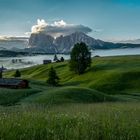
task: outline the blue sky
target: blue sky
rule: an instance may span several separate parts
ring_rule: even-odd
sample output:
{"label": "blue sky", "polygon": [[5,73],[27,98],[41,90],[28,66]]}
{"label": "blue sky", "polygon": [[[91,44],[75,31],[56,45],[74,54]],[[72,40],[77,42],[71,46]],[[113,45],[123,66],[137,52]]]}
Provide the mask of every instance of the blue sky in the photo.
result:
{"label": "blue sky", "polygon": [[24,36],[26,32],[30,32],[32,26],[36,24],[37,19],[43,19],[48,22],[53,22],[59,20],[63,20],[70,24],[74,24],[79,25],[81,24],[90,28],[93,30],[89,35],[93,37],[105,40],[123,40],[140,38],[140,0],[0,0],[0,36]]}

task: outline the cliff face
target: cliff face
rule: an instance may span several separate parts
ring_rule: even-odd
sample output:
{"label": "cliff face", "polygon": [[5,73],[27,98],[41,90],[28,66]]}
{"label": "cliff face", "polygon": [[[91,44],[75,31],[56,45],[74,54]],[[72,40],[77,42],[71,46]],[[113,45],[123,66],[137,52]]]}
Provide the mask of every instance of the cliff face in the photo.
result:
{"label": "cliff face", "polygon": [[65,36],[61,36],[55,39],[52,36],[41,33],[35,34],[31,34],[30,38],[29,39],[29,44],[30,50],[42,51],[40,50],[47,51],[49,53],[54,53],[52,52],[57,53],[55,52],[64,53],[69,53],[73,47],[76,43],[85,42],[89,47],[93,48],[95,46],[99,46],[103,44],[103,41],[97,40],[81,32],[75,32],[75,33]]}
{"label": "cliff face", "polygon": [[85,42],[88,46],[92,48],[93,46],[98,45],[99,45],[99,41],[95,40],[94,38],[90,37],[85,34],[80,32],[77,32],[70,35],[62,37],[64,36],[61,36],[57,38],[56,37],[55,44],[56,45],[59,52],[70,52],[73,47],[76,43]]}
{"label": "cliff face", "polygon": [[29,42],[28,47],[29,45],[29,50],[33,52],[43,53],[44,52],[49,53],[53,53],[57,51],[56,48],[56,46],[54,44],[54,38],[52,36],[41,33],[36,33],[38,34],[31,34],[30,39],[29,37]]}
{"label": "cliff face", "polygon": [[103,42],[105,41],[95,39],[81,32],[76,32],[66,36],[61,36],[57,38],[56,39],[49,35],[43,34],[44,33],[31,34],[30,38],[29,39],[29,45],[28,43],[29,48],[28,50],[32,52],[41,53],[70,53],[73,47],[76,43],[84,42],[85,43],[92,49],[106,49],[123,48],[140,47],[140,45],[138,44],[119,43]]}

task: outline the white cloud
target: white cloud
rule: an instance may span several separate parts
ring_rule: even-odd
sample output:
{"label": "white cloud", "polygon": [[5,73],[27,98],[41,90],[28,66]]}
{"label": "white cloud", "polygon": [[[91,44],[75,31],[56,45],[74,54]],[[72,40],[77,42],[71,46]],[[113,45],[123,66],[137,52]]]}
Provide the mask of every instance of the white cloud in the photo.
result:
{"label": "white cloud", "polygon": [[62,20],[58,21],[55,21],[53,25],[52,23],[52,26],[62,27],[67,26],[67,23]]}
{"label": "white cloud", "polygon": [[51,24],[47,22],[43,19],[40,20],[39,18],[37,21],[37,24],[32,26],[31,30],[32,31],[25,34],[27,35],[28,33],[28,35],[32,33],[37,33],[41,32],[47,34],[48,34],[54,37],[59,37],[57,36],[64,35],[62,36],[68,35],[75,32],[82,32],[87,34],[93,30],[91,29],[90,28],[83,25],[80,25],[68,24],[64,21],[63,20],[57,21],[55,21],[55,22]]}

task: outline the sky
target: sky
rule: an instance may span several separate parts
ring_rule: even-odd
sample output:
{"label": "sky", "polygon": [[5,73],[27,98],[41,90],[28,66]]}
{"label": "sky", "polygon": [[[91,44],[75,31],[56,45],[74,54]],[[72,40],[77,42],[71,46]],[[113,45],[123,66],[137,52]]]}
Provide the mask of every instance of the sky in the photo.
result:
{"label": "sky", "polygon": [[60,30],[64,29],[63,26],[68,27],[62,31],[66,33],[72,30],[84,30],[88,34],[93,37],[97,39],[108,40],[121,40],[136,39],[140,38],[140,0],[0,0],[0,36],[28,36],[32,32],[36,31],[39,25],[45,26],[45,31],[52,31],[57,30],[57,35]]}

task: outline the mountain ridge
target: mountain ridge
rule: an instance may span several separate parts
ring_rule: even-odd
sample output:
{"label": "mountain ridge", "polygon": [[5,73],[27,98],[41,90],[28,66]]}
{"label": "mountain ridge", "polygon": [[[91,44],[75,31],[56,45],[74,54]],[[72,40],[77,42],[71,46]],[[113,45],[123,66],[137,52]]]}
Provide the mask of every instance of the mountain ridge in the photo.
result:
{"label": "mountain ridge", "polygon": [[114,42],[101,41],[103,40],[93,38],[82,32],[75,32],[71,34],[64,36],[62,36],[62,35],[56,38],[53,37],[48,34],[43,33],[39,32],[41,33],[37,33],[31,34],[32,35],[28,38],[22,37],[13,37],[2,39],[0,39],[0,50],[9,50],[17,52],[26,52],[31,54],[34,53],[42,54],[45,53],[45,54],[64,53],[69,54],[76,43],[84,42],[88,45],[91,50],[98,49],[108,49],[127,48],[136,48],[140,47],[140,43],[138,43],[134,44],[131,40],[131,42],[120,42],[112,43]]}
{"label": "mountain ridge", "polygon": [[93,50],[96,49],[110,49],[123,48],[127,48],[140,47],[140,44],[121,43],[117,43],[107,42],[97,39],[95,39],[82,32],[75,32],[69,35],[63,36],[62,35],[56,38],[53,37],[47,34],[42,33],[38,33],[32,34],[31,35],[29,39],[29,48],[28,50],[32,52],[36,52],[57,53],[70,53],[73,47],[76,43],[84,42],[85,43],[89,46],[89,48]]}

